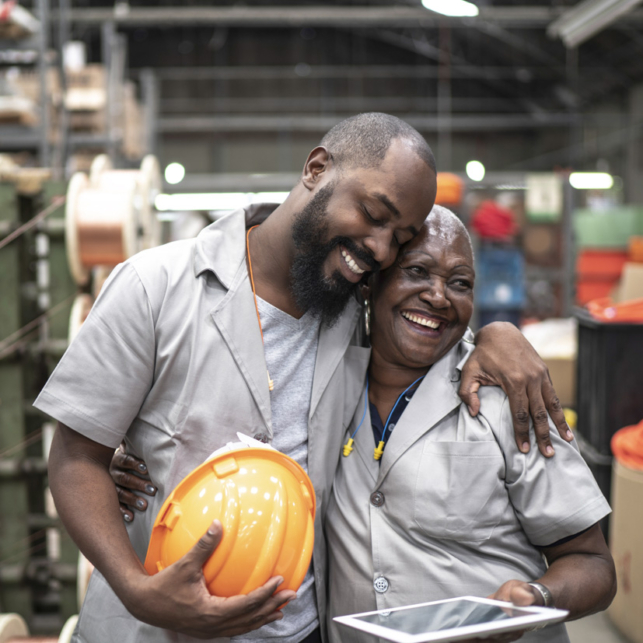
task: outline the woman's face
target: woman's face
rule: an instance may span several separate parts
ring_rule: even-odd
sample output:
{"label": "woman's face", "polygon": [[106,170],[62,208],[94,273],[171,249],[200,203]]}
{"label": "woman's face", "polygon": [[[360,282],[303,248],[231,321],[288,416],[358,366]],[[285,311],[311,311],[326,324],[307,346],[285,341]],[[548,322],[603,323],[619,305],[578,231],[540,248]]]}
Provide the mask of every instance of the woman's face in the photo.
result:
{"label": "woman's face", "polygon": [[395,264],[373,278],[371,298],[372,306],[371,343],[373,348],[387,363],[414,368],[427,367],[438,361],[460,340],[467,328],[473,310],[473,292],[475,275],[470,244],[460,225],[450,217],[431,214],[417,236],[401,249]]}

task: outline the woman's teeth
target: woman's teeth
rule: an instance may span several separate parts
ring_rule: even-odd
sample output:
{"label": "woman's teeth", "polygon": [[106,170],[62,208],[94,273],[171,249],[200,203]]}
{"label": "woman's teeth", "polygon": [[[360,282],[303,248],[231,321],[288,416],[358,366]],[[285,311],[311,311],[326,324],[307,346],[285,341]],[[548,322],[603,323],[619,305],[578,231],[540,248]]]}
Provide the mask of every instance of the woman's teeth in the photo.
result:
{"label": "woman's teeth", "polygon": [[357,275],[363,274],[366,270],[361,269],[350,255],[343,248],[341,251],[342,256],[347,264],[351,271]]}
{"label": "woman's teeth", "polygon": [[405,312],[401,312],[402,316],[409,320],[413,322],[433,329],[437,329],[441,323],[434,321]]}

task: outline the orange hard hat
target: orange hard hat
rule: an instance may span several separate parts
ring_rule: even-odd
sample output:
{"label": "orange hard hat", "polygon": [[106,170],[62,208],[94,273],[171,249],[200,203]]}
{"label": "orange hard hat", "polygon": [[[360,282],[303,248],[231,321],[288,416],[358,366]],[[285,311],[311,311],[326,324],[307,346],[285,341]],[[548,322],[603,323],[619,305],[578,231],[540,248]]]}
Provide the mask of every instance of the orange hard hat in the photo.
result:
{"label": "orange hard hat", "polygon": [[213,520],[218,519],[223,527],[222,540],[203,568],[206,585],[211,594],[226,597],[248,593],[261,586],[274,576],[281,576],[285,579],[278,589],[298,590],[309,567],[314,545],[314,522],[316,503],[313,485],[303,468],[291,458],[271,448],[243,446],[219,451],[184,478],[165,501],[154,523],[145,563],[148,574],[154,574],[182,558],[207,531]]}

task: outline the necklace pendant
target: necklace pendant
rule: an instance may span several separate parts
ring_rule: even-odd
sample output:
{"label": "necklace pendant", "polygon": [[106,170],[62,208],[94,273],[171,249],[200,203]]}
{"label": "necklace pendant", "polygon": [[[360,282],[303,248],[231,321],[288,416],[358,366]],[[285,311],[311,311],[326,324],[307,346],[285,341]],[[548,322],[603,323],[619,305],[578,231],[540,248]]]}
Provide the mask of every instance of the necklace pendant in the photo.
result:
{"label": "necklace pendant", "polygon": [[267,371],[267,372],[269,391],[273,391],[274,387],[274,383],[270,376],[269,371]]}

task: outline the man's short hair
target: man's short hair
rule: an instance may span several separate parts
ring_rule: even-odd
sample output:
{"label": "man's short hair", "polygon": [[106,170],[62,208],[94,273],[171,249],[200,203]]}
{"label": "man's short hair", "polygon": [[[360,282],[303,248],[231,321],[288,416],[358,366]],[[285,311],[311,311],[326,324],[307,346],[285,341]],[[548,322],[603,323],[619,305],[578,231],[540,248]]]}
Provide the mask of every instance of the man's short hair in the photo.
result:
{"label": "man's short hair", "polygon": [[394,139],[401,138],[411,143],[412,148],[423,161],[436,173],[436,164],[432,150],[422,135],[407,123],[397,117],[382,113],[373,112],[360,114],[344,120],[333,127],[323,138],[320,144],[327,149],[338,167],[379,167]]}

